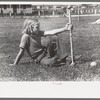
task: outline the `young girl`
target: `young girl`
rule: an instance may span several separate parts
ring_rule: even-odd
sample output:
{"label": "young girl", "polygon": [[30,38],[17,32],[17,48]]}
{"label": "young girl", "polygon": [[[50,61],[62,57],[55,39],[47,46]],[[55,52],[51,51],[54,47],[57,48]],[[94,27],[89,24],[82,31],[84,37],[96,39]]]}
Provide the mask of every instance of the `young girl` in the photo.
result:
{"label": "young girl", "polygon": [[26,50],[30,57],[37,63],[41,63],[47,65],[49,65],[57,63],[57,61],[61,61],[62,57],[63,53],[62,55],[61,41],[59,40],[59,36],[56,34],[60,33],[65,32],[63,31],[70,30],[72,27],[72,25],[68,24],[64,27],[62,28],[56,29],[49,31],[40,31],[40,25],[37,19],[35,18],[31,19],[26,19],[23,26],[23,30],[22,33],[23,33],[19,47],[20,47],[19,53],[18,53],[16,58],[14,62],[15,63],[10,65],[18,65],[18,64],[21,59],[23,55],[25,50]]}

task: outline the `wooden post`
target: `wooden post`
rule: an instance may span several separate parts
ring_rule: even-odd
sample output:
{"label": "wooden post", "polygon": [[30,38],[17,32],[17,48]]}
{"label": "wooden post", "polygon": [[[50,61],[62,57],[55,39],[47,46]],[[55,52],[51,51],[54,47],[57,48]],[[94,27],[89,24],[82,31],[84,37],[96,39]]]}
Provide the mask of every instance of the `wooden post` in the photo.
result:
{"label": "wooden post", "polygon": [[97,13],[97,9],[95,9],[95,16]]}
{"label": "wooden post", "polygon": [[10,18],[12,16],[11,5],[10,3],[9,15]]}
{"label": "wooden post", "polygon": [[80,13],[79,10],[80,12],[79,8],[79,4],[78,6],[78,22],[80,19],[80,15],[79,17]]}
{"label": "wooden post", "polygon": [[[73,53],[74,55],[73,50],[73,40],[72,33],[72,29],[70,29],[70,41],[71,53],[71,61],[72,59],[71,65],[74,65],[74,58]],[[69,18],[69,24],[71,24],[72,23],[71,18],[71,6],[68,6]]]}

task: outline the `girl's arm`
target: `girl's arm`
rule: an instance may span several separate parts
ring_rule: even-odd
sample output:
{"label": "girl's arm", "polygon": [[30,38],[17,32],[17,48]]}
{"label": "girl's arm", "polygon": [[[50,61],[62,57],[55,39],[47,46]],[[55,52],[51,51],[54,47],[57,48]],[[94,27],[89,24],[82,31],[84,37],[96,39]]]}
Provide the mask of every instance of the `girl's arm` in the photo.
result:
{"label": "girl's arm", "polygon": [[72,25],[70,24],[65,24],[67,25],[63,28],[56,29],[49,31],[45,31],[44,35],[46,36],[47,35],[53,35],[66,31],[71,29],[72,27]]}
{"label": "girl's arm", "polygon": [[33,60],[33,58],[31,54],[29,49],[26,49],[27,52],[31,59],[32,58]]}
{"label": "girl's arm", "polygon": [[20,48],[19,53],[18,53],[13,65],[18,65],[19,61],[20,61],[24,53],[24,49]]}

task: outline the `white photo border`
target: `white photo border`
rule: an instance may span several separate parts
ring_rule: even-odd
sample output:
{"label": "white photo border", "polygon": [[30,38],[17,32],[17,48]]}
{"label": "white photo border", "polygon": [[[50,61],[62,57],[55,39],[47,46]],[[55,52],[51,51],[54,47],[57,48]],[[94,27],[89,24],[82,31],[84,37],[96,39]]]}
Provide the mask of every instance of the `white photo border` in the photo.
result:
{"label": "white photo border", "polygon": [[[99,81],[93,82],[71,82],[67,81],[67,82],[58,81],[54,82],[56,81],[46,82],[36,82],[32,81],[34,82],[0,82],[0,90],[1,90],[0,94],[0,98],[100,98],[100,83]],[[5,1],[7,2],[0,1],[0,5],[3,4],[32,4],[32,0],[31,2],[23,2],[25,1],[18,2],[16,1],[12,2],[14,1],[9,2]],[[65,4],[70,4],[70,2],[56,2],[58,1],[54,2],[34,2],[33,0],[34,4],[43,4],[41,3],[47,4],[47,3],[52,5],[53,4],[63,4],[67,3]],[[89,4],[100,3],[100,2],[71,2],[71,4],[80,4],[84,3],[85,4]]]}

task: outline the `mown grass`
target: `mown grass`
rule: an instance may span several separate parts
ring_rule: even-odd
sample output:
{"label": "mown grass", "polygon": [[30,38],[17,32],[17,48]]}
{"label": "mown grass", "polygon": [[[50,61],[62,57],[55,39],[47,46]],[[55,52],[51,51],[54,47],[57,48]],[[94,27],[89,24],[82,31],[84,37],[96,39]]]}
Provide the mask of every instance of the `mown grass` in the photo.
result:
{"label": "mown grass", "polygon": [[[14,62],[14,60],[19,50],[19,45],[22,33],[21,35],[21,32],[22,26],[25,19],[23,18],[10,18],[12,19],[6,18],[0,18],[0,81],[93,81],[100,80],[99,76],[100,76],[99,71],[100,73],[100,67],[99,69],[100,61],[100,36],[100,26],[98,25],[92,25],[87,23],[89,23],[99,18],[100,17],[81,17],[79,22],[77,19],[78,18],[72,18],[73,26],[74,26],[73,33],[73,39],[74,53],[75,57],[77,55],[82,55],[82,58],[78,59],[80,60],[75,61],[76,65],[74,66],[70,66],[70,61],[67,61],[66,65],[62,66],[54,66],[50,67],[50,66],[37,65],[33,63],[26,52],[25,53],[24,57],[23,57],[18,66],[11,67],[9,64]],[[67,22],[68,22],[68,18],[39,18],[40,23],[41,27],[41,30],[49,30],[57,28],[64,27]],[[66,53],[70,54],[70,47],[69,32],[63,32],[63,33],[59,35],[62,42],[63,43],[62,47],[64,52],[68,52]],[[90,64],[91,61],[95,61],[97,62],[97,66],[95,67],[91,67]]]}

